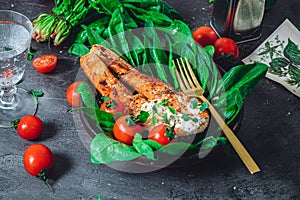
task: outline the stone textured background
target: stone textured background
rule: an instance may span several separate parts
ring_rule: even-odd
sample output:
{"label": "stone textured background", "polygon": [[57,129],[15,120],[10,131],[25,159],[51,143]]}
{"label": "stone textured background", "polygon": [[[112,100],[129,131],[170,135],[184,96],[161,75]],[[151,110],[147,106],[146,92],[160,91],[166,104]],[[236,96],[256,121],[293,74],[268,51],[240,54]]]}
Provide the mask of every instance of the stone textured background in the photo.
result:
{"label": "stone textured background", "polygon": [[[67,54],[68,42],[59,48],[33,42],[32,46],[38,50],[37,54],[56,53],[59,57],[59,62],[56,70],[50,74],[41,74],[35,71],[32,67],[28,66],[22,86],[29,89],[42,90],[45,94],[40,100],[40,105],[37,115],[46,123],[43,135],[38,141],[30,142],[21,139],[13,129],[0,129],[0,199],[26,200],[37,199],[41,200],[54,199],[66,200],[71,199],[96,199],[101,196],[101,200],[116,199],[124,200],[143,199],[181,200],[214,199],[300,199],[300,100],[279,85],[269,80],[264,80],[246,100],[244,106],[244,118],[238,135],[240,139],[253,156],[261,168],[261,172],[251,176],[233,151],[228,158],[222,151],[212,159],[191,167],[166,169],[144,174],[131,174],[119,172],[103,165],[95,165],[90,162],[88,152],[80,140],[71,114],[66,112],[69,108],[65,99],[65,91],[69,84],[73,82],[79,67],[79,59]],[[22,157],[25,149],[29,144],[40,142],[51,148],[56,158],[55,166],[49,177],[55,193],[51,193],[46,186],[37,179],[27,174],[23,168]],[[240,46],[241,58],[249,54],[262,41],[287,17],[296,24],[300,24],[299,4],[297,0],[279,0],[274,8],[265,14],[262,38],[258,41]],[[184,17],[192,29],[209,23],[212,6],[207,0],[168,0]],[[51,0],[10,0],[6,1],[0,0],[0,9],[12,9],[22,12],[32,19],[45,12],[49,12],[53,5]]]}

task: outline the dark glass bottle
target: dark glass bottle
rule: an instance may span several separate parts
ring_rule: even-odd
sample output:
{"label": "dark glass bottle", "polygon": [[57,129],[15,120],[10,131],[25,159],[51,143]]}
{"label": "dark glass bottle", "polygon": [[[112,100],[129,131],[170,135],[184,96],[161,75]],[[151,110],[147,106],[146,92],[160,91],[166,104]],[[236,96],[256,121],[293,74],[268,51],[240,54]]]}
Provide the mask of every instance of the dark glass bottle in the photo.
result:
{"label": "dark glass bottle", "polygon": [[228,37],[234,40],[239,43],[254,40],[259,38],[261,34],[261,24],[263,19],[265,7],[265,0],[215,0],[214,2],[211,23],[212,29],[213,27],[220,37]]}

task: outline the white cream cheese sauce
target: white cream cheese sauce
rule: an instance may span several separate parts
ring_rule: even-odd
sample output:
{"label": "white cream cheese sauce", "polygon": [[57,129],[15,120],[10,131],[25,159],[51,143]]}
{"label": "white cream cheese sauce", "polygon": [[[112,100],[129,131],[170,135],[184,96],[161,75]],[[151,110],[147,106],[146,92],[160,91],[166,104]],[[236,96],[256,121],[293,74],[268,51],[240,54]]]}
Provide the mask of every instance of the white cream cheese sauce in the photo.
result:
{"label": "white cream cheese sauce", "polygon": [[[187,111],[191,114],[184,114],[176,111],[174,115],[168,107],[163,105],[158,105],[163,101],[159,99],[155,99],[157,100],[153,100],[143,103],[141,107],[141,110],[148,112],[150,114],[150,118],[155,118],[158,124],[164,122],[164,117],[166,117],[168,121],[170,126],[174,126],[175,123],[175,130],[178,129],[185,132],[187,136],[188,135],[192,134],[196,134],[197,132],[198,127],[207,121],[204,118],[200,117],[200,115],[202,111],[200,111],[199,107],[193,108],[190,106],[191,102],[190,101],[187,105]],[[156,108],[153,110],[154,106]]]}

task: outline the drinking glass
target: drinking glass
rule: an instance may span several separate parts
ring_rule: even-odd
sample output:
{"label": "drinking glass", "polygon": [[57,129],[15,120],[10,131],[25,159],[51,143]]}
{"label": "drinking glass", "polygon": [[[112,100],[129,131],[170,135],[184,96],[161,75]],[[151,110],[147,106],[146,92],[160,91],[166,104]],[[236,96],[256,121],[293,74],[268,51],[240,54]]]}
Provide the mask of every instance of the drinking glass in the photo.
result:
{"label": "drinking glass", "polygon": [[33,29],[31,21],[24,15],[15,11],[9,10],[0,10],[0,127],[10,127],[10,122],[23,116],[29,114],[34,114],[37,107],[34,96],[24,89],[16,86],[22,80],[25,70],[25,68],[28,62],[27,57],[30,46]]}

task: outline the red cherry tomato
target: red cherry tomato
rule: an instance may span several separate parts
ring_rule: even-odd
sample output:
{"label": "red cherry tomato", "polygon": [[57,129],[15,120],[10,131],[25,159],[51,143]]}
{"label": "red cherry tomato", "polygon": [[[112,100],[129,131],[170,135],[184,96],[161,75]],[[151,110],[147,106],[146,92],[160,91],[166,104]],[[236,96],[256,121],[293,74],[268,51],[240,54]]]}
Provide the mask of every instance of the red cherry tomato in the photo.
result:
{"label": "red cherry tomato", "polygon": [[23,117],[22,117],[19,122],[17,126],[17,131],[20,137],[27,140],[33,140],[39,137],[41,134],[43,130],[43,122],[37,116],[31,115],[27,115]]}
{"label": "red cherry tomato", "polygon": [[46,181],[47,177],[47,171],[51,169],[53,167],[54,163],[54,156],[51,150],[46,146],[42,144],[32,144],[25,150],[23,158],[23,162],[25,170],[31,175],[39,178],[44,181]]}
{"label": "red cherry tomato", "polygon": [[66,91],[66,97],[67,101],[69,104],[70,105],[74,107],[79,107],[80,99],[80,94],[76,93],[76,91],[78,87],[78,85],[82,82],[84,81],[77,81],[69,85]]}
{"label": "red cherry tomato", "polygon": [[142,133],[142,129],[141,125],[137,124],[132,120],[132,116],[128,115],[124,115],[117,119],[117,120],[115,123],[113,130],[114,136],[118,141],[131,145],[133,140],[136,133]]}
{"label": "red cherry tomato", "polygon": [[165,124],[161,124],[156,126],[151,129],[149,134],[148,137],[149,140],[153,140],[157,142],[162,145],[166,145],[170,143],[171,141],[175,141],[177,140],[176,135],[173,131],[172,127],[168,126]]}
{"label": "red cherry tomato", "polygon": [[57,60],[58,60],[56,55],[52,54],[45,54],[47,55],[43,55],[36,58],[32,61],[32,64],[35,69],[41,73],[48,73],[54,70],[57,64]]}
{"label": "red cherry tomato", "polygon": [[238,58],[239,54],[239,49],[235,41],[229,38],[223,37],[224,38],[219,38],[219,39],[215,41],[213,45],[215,49],[214,58],[215,59],[217,59],[223,56],[231,58],[234,60],[235,60]]}
{"label": "red cherry tomato", "polygon": [[124,104],[120,101],[116,99],[110,99],[105,101],[101,104],[100,109],[101,110],[106,111],[106,112],[114,114],[119,112],[123,113],[125,112],[125,108]]}
{"label": "red cherry tomato", "polygon": [[203,47],[207,46],[208,45],[213,45],[213,44],[218,38],[218,37],[216,33],[211,27],[205,26],[201,26],[194,31],[192,35],[194,39],[197,43]]}

